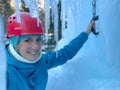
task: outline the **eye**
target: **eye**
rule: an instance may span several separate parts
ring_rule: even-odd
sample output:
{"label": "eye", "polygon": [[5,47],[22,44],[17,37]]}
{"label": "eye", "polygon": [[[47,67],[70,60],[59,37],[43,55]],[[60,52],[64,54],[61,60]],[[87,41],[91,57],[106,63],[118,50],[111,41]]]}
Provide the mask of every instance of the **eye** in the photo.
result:
{"label": "eye", "polygon": [[33,40],[29,39],[25,39],[24,42],[31,42]]}
{"label": "eye", "polygon": [[42,40],[40,36],[39,39],[38,37],[36,41],[38,42],[42,42],[40,41]]}

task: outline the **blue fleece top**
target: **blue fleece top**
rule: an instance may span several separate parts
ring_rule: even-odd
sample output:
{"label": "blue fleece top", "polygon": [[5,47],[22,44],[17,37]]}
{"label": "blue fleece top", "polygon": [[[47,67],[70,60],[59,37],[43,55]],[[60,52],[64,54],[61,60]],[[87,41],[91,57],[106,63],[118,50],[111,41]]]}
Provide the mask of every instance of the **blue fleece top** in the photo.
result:
{"label": "blue fleece top", "polygon": [[56,59],[56,52],[49,52],[45,54],[43,54],[41,58],[38,62],[34,63],[30,64],[32,63],[25,63],[15,60],[10,55],[8,51],[7,52],[7,58],[8,56],[7,61],[7,90],[45,90],[48,78],[48,69],[53,68],[51,67],[56,67],[56,66],[64,64],[67,60],[69,60],[74,57],[79,50],[83,45],[88,38],[88,35],[84,32],[83,32],[74,39],[67,45],[62,49],[61,49],[58,51],[57,52],[58,57]]}

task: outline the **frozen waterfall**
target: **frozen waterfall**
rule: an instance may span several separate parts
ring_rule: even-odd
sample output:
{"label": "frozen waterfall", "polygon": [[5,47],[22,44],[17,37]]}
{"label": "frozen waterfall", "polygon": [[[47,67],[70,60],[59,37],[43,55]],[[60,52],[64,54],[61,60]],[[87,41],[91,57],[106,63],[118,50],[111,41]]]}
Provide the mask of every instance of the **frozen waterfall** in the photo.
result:
{"label": "frozen waterfall", "polygon": [[[98,37],[96,38],[93,34],[89,35],[89,39],[73,59],[67,63],[50,70],[49,73],[49,78],[46,90],[120,90],[120,69],[119,71],[120,63],[120,54],[119,56],[120,50],[120,26],[119,28],[120,22],[120,0],[96,0],[97,4],[96,8],[97,14],[98,16],[99,14],[99,19],[96,23],[97,29],[100,33]],[[84,31],[87,25],[91,19],[92,17],[92,1],[94,0],[61,0],[62,8],[61,16],[62,24],[62,38],[58,43],[58,49],[62,48],[65,45],[71,40],[75,37],[81,32]],[[5,80],[5,65],[6,67],[5,56],[4,52],[3,42],[1,41],[3,36],[2,36],[4,32],[2,32],[4,28],[3,25],[3,21],[1,16],[0,19],[0,30],[1,28],[0,35],[0,51],[2,52],[0,55],[0,67],[1,65],[0,72],[0,90],[5,90]],[[56,24],[57,20],[56,20],[58,17],[56,13],[56,7],[58,3],[58,0],[43,0],[46,2],[45,5],[52,5],[53,9],[53,13],[52,13],[55,18],[54,21],[56,31],[57,30],[58,24]],[[29,7],[32,15],[38,18],[38,11],[39,13],[38,7],[32,6],[35,8]],[[46,20],[49,21],[48,19],[49,15],[49,10],[46,10]],[[31,2],[30,0],[25,0],[27,5],[30,6]],[[47,29],[49,29],[49,23],[47,22],[46,28]],[[15,0],[17,4],[18,3],[22,0]],[[67,28],[65,28],[65,22],[67,22]],[[37,0],[35,0],[35,5],[39,5],[37,4]],[[19,15],[19,11],[17,6],[18,17]],[[31,1],[34,2],[33,0]],[[57,38],[57,33],[56,36]]]}
{"label": "frozen waterfall", "polygon": [[[96,38],[92,33],[89,37],[89,39],[75,57],[69,62],[64,65],[58,67],[49,71],[49,79],[47,87],[47,90],[119,90],[120,88],[120,68],[119,70],[120,64],[120,26],[119,28],[120,22],[120,17],[119,19],[120,13],[120,1],[118,0],[111,0],[113,1],[107,0],[96,0],[97,4],[96,8],[97,14],[98,16],[99,14],[99,19],[96,23],[97,29],[100,33],[100,35]],[[66,30],[63,26],[62,28],[63,38],[59,41],[58,45],[59,49],[63,47],[65,45],[82,31],[84,31],[92,16],[92,0],[61,0],[62,2],[62,17],[63,23],[64,25],[65,16],[67,15],[68,28]]]}

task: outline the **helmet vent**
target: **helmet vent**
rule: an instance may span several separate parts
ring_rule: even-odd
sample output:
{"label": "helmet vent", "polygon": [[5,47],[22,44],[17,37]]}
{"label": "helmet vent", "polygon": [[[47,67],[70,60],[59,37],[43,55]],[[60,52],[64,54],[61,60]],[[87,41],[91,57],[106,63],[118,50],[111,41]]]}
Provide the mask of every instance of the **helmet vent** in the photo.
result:
{"label": "helmet vent", "polygon": [[16,19],[16,17],[13,17],[13,19]]}
{"label": "helmet vent", "polygon": [[12,22],[13,21],[8,22],[11,24]]}

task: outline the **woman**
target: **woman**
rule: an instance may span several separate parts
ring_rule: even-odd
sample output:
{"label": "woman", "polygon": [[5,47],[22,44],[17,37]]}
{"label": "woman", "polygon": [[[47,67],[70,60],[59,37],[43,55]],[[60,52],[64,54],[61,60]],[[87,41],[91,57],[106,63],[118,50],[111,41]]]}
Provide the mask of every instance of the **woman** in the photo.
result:
{"label": "woman", "polygon": [[76,54],[86,41],[88,38],[88,36],[91,32],[91,27],[95,25],[94,22],[95,21],[91,21],[86,30],[86,31],[83,32],[74,39],[67,45],[62,49],[58,51],[57,50],[57,54],[58,56],[56,58],[56,52],[50,52],[43,54],[41,52],[42,37],[44,36],[44,30],[43,30],[41,22],[40,21],[38,26],[37,21],[37,19],[31,17],[29,13],[25,12],[21,12],[20,15],[21,19],[21,23],[17,23],[16,18],[16,14],[11,15],[8,19],[6,25],[6,36],[9,41],[6,45],[7,63],[7,90],[45,90],[48,78],[48,74],[47,70],[53,67],[64,64],[65,63],[76,55]]}

